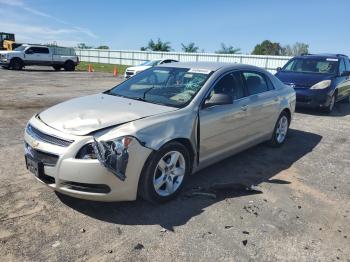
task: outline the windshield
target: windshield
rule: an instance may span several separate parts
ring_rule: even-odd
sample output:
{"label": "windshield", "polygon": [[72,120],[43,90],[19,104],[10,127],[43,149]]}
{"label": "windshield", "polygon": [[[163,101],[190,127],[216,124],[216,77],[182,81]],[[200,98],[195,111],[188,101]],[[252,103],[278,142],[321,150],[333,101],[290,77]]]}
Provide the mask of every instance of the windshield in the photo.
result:
{"label": "windshield", "polygon": [[194,97],[204,84],[210,75],[210,71],[197,71],[193,69],[185,68],[154,67],[140,73],[129,79],[107,92],[107,94],[119,96],[143,101],[153,103],[176,107],[180,108],[186,106]]}
{"label": "windshield", "polygon": [[335,74],[337,70],[338,66],[338,59],[334,58],[297,58],[292,60],[284,66],[283,71],[309,73],[331,74]]}
{"label": "windshield", "polygon": [[16,48],[15,47],[14,51],[24,51],[26,47],[27,46],[20,46]]}
{"label": "windshield", "polygon": [[146,61],[143,63],[138,66],[153,66],[151,67],[158,65],[161,60],[153,60],[151,61]]}

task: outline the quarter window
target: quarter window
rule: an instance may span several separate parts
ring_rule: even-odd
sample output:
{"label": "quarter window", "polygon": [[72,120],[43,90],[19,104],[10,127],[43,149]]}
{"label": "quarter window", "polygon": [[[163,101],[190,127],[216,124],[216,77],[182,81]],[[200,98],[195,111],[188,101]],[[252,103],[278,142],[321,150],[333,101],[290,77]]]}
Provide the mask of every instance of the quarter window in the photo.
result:
{"label": "quarter window", "polygon": [[266,92],[270,90],[265,78],[262,74],[254,72],[243,72],[243,76],[246,82],[246,84],[249,95],[252,95],[261,93]]}
{"label": "quarter window", "polygon": [[211,94],[215,93],[216,94],[220,93],[224,93],[229,95],[235,100],[242,98],[245,96],[244,91],[244,85],[242,80],[241,75],[239,72],[235,72],[226,75],[220,79],[218,83],[215,85],[213,90]]}
{"label": "quarter window", "polygon": [[350,71],[350,60],[349,59],[345,59],[345,63],[346,71]]}
{"label": "quarter window", "polygon": [[345,71],[346,71],[344,60],[345,59],[341,59],[339,63],[339,75],[340,75]]}

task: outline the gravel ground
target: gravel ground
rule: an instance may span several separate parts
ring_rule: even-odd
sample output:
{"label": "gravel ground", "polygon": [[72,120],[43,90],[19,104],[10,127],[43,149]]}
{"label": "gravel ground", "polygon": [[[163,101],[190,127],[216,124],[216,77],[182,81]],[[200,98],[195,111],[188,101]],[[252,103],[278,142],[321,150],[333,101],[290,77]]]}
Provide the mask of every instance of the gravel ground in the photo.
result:
{"label": "gravel ground", "polygon": [[[299,112],[295,114],[288,139],[282,148],[276,149],[260,145],[220,162],[190,177],[184,191],[177,200],[163,205],[152,205],[141,200],[121,203],[103,203],[84,201],[57,194],[38,182],[25,168],[23,153],[23,132],[25,124],[33,114],[55,104],[73,97],[95,93],[108,89],[120,81],[110,74],[77,72],[56,72],[38,68],[20,72],[0,70],[0,256],[3,261],[209,261],[350,261],[350,104],[338,104],[330,116],[311,111]],[[199,195],[193,194],[198,188],[210,194]]]}

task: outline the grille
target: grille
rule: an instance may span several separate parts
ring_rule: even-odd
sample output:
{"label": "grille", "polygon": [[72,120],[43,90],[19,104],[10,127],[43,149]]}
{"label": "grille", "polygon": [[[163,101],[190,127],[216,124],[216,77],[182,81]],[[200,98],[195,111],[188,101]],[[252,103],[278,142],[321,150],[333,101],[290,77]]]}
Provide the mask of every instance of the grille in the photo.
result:
{"label": "grille", "polygon": [[29,124],[26,129],[26,132],[32,137],[45,142],[59,146],[63,147],[67,147],[75,141],[70,140],[66,140],[50,135],[44,133]]}
{"label": "grille", "polygon": [[48,153],[41,151],[35,149],[31,147],[26,143],[25,144],[25,153],[29,155],[35,160],[39,162],[41,162],[45,165],[50,166],[55,166],[58,160],[59,156],[58,156],[54,154]]}

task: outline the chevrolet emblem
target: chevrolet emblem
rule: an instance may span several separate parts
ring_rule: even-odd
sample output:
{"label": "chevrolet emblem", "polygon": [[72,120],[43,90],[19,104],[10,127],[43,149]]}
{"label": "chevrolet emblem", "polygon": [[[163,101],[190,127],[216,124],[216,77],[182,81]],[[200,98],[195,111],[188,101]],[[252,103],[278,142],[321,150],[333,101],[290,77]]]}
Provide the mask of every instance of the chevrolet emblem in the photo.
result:
{"label": "chevrolet emblem", "polygon": [[34,139],[31,143],[31,145],[33,148],[37,148],[39,146],[39,142],[35,140]]}

